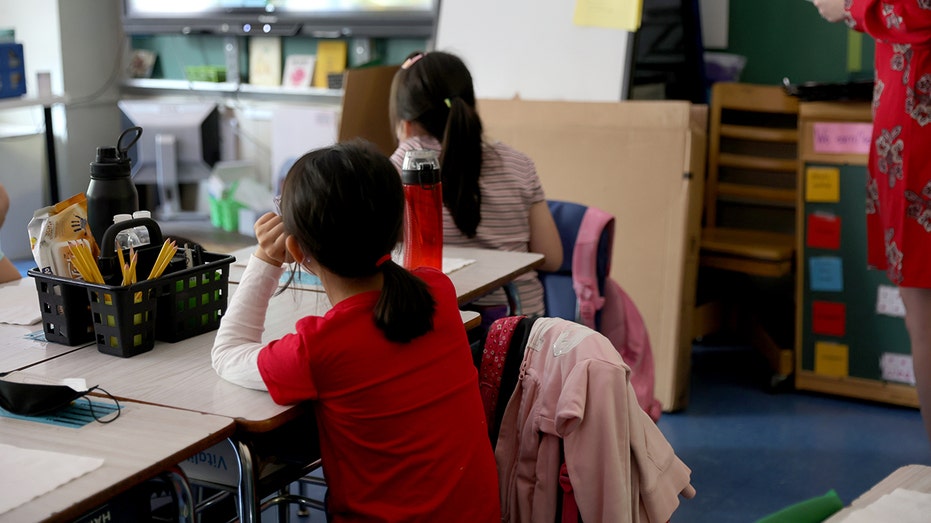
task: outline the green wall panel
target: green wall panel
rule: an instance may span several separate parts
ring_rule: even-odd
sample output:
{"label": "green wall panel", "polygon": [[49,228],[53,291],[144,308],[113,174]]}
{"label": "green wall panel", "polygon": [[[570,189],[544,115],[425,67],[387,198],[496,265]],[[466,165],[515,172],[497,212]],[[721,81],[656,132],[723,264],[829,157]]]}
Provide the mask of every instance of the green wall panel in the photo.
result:
{"label": "green wall panel", "polygon": [[873,40],[864,34],[861,39],[860,67],[848,68],[848,28],[842,23],[829,23],[823,20],[810,2],[785,0],[730,0],[728,46],[725,52],[746,56],[748,61],[741,77],[742,82],[766,84],[781,84],[784,76],[794,83],[809,82],[840,82],[873,77]]}

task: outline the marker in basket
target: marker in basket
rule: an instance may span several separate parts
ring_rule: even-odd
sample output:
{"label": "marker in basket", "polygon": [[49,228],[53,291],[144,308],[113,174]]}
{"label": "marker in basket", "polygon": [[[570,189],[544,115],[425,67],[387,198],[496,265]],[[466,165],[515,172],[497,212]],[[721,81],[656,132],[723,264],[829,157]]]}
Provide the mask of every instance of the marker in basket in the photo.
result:
{"label": "marker in basket", "polygon": [[174,256],[177,250],[176,242],[172,240],[165,240],[159,253],[155,263],[147,279],[155,279],[161,276]]}

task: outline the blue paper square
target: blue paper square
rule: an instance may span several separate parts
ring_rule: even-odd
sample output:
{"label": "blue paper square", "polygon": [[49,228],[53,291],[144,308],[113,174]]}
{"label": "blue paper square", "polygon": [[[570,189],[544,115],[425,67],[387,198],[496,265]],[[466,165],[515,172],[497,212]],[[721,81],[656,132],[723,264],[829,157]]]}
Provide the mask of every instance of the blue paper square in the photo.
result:
{"label": "blue paper square", "polygon": [[809,257],[809,286],[812,291],[842,292],[844,288],[843,283],[843,275],[842,258],[834,256]]}

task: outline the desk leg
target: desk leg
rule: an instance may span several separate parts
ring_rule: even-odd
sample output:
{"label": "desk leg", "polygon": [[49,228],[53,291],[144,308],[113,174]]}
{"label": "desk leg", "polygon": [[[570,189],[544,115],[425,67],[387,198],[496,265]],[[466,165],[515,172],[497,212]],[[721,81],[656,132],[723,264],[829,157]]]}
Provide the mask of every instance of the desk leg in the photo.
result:
{"label": "desk leg", "polygon": [[54,133],[52,123],[52,110],[51,106],[44,106],[46,152],[47,166],[49,178],[49,193],[51,200],[48,204],[53,205],[60,201],[59,193],[58,178],[57,162],[54,139]]}
{"label": "desk leg", "polygon": [[246,523],[258,523],[259,519],[258,503],[256,497],[256,487],[255,483],[256,475],[251,450],[247,444],[230,438],[229,440],[235,450],[239,466],[238,507],[241,522]]}

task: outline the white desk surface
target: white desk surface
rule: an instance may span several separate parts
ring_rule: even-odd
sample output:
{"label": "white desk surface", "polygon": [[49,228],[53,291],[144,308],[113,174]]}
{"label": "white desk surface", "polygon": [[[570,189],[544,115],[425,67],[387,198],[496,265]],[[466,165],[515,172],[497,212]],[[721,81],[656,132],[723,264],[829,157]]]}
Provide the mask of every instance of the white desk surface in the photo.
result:
{"label": "white desk surface", "polygon": [[[0,323],[0,372],[12,371],[62,355],[88,345],[92,342],[74,346],[63,345],[46,341],[43,334],[38,342],[26,336],[31,333],[43,330],[43,325],[41,321],[32,325],[17,325]],[[36,296],[35,302],[23,305],[34,308],[38,316],[38,299],[33,278],[27,277],[16,283],[10,283],[0,286],[0,300],[9,299],[18,292],[27,291]],[[18,288],[6,290],[11,284]]]}
{"label": "white desk surface", "polygon": [[16,370],[60,356],[87,346],[92,342],[76,346],[67,346],[45,341],[43,334],[39,342],[26,337],[32,332],[42,330],[42,323],[34,325],[27,326],[0,324],[0,372],[4,372]]}
{"label": "white desk surface", "polygon": [[[456,288],[459,304],[463,305],[506,284],[519,275],[531,271],[543,262],[543,255],[536,253],[522,253],[485,249],[445,246],[443,250],[444,257],[475,260],[475,262],[453,271],[448,275]],[[230,268],[229,282],[234,283],[239,282],[249,257],[255,251],[255,246],[249,246],[230,252],[237,260]]]}
{"label": "white desk surface", "polygon": [[[235,425],[232,419],[181,410],[121,401],[122,410],[119,418],[108,424],[93,422],[78,429],[0,417],[0,442],[17,447],[93,457],[105,459],[102,466],[0,516],[0,522],[71,521],[115,496],[231,436]],[[27,475],[19,477],[20,481],[30,481]],[[41,470],[29,470],[33,474],[43,474]]]}
{"label": "white desk surface", "polygon": [[[225,416],[236,419],[245,430],[260,432],[269,430],[298,415],[301,409],[275,404],[267,392],[248,389],[229,383],[218,376],[211,366],[210,354],[216,331],[207,333],[175,343],[156,342],[153,350],[128,358],[121,358],[101,353],[92,346],[34,365],[20,372],[11,373],[6,379],[17,381],[48,383],[67,378],[84,378],[89,386],[98,385],[119,398]],[[288,290],[270,300],[263,340],[270,341],[292,331],[297,320],[309,314],[323,314],[331,307],[325,293]],[[480,319],[475,312],[461,312],[464,323],[473,325]],[[231,297],[238,286],[229,284]]]}
{"label": "white desk surface", "polygon": [[931,493],[931,467],[922,465],[908,465],[899,468],[851,503],[851,505],[832,515],[824,523],[842,523],[855,509],[866,507],[883,496],[899,488],[925,493]]}

